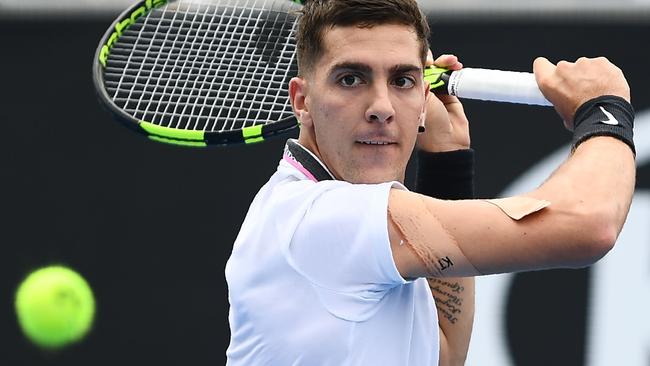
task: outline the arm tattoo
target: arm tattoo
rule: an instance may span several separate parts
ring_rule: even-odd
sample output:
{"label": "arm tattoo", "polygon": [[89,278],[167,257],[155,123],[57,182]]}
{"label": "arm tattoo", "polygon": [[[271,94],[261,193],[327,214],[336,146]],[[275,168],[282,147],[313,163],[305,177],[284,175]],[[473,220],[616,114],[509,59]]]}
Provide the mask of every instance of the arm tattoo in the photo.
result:
{"label": "arm tattoo", "polygon": [[433,295],[437,309],[451,324],[455,324],[462,313],[463,297],[464,287],[458,282],[449,282],[435,278],[427,278],[428,283]]}

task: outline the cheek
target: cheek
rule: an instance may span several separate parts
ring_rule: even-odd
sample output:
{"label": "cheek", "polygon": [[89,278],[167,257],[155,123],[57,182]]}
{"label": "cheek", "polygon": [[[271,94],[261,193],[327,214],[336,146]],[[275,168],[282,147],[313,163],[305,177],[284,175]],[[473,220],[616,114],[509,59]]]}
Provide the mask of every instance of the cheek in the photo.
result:
{"label": "cheek", "polygon": [[337,90],[325,89],[323,94],[319,97],[319,104],[322,110],[331,113],[335,112],[342,108],[349,107],[351,98],[354,98],[354,95],[349,95],[352,93],[343,93]]}
{"label": "cheek", "polygon": [[320,123],[334,128],[328,132],[335,133],[340,130],[345,121],[350,119],[353,114],[353,104],[348,99],[338,96],[331,92],[330,95],[314,100],[314,108],[312,110],[312,117],[316,129]]}
{"label": "cheek", "polygon": [[398,102],[401,106],[402,114],[398,117],[400,128],[405,139],[405,146],[414,146],[418,135],[418,129],[424,120],[422,112],[424,107],[424,98],[419,98],[413,94],[410,98],[401,98]]}
{"label": "cheek", "polygon": [[423,111],[425,107],[424,98],[419,98],[416,96],[412,96],[409,98],[401,98],[395,103],[399,106],[401,106],[402,115],[400,119],[403,120],[403,125],[411,127],[420,125],[424,118]]}

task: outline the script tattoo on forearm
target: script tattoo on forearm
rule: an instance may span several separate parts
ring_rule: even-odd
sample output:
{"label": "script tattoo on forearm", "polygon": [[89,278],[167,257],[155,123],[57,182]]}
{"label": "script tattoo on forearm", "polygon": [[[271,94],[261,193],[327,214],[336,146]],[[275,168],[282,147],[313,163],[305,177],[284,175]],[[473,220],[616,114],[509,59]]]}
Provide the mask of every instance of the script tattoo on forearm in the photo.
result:
{"label": "script tattoo on forearm", "polygon": [[463,293],[465,289],[459,282],[450,282],[435,278],[427,278],[428,283],[433,295],[437,309],[451,324],[456,324],[458,318],[462,313],[463,297]]}

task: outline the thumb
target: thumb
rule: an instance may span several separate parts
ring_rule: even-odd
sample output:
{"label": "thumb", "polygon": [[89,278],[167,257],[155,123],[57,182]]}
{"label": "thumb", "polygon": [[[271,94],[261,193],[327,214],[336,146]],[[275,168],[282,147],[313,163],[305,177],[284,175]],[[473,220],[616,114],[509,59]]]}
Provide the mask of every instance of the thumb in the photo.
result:
{"label": "thumb", "polygon": [[549,61],[549,60],[544,57],[537,57],[533,63],[533,69],[536,79],[537,83],[540,84],[540,80],[548,79],[555,70],[556,66]]}
{"label": "thumb", "polygon": [[573,127],[571,122],[573,117],[573,112],[569,110],[566,105],[567,104],[566,100],[558,90],[557,88],[559,80],[558,76],[554,75],[557,67],[547,59],[543,57],[539,57],[534,60],[533,69],[537,83],[542,93],[554,106],[559,115],[561,116],[567,129],[572,130]]}

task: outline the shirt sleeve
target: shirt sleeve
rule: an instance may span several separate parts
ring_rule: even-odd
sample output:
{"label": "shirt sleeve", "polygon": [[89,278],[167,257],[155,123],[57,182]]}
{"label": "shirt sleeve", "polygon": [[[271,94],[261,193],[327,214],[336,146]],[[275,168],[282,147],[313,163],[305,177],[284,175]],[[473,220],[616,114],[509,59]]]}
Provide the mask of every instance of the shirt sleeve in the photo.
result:
{"label": "shirt sleeve", "polygon": [[352,184],[339,182],[330,189],[325,190],[315,198],[296,229],[287,251],[288,260],[295,269],[311,282],[322,303],[330,313],[343,319],[362,322],[374,314],[386,293],[396,286],[408,283],[400,275],[394,263],[388,235],[387,213],[388,197],[391,188],[404,188],[398,182],[368,185]]}

